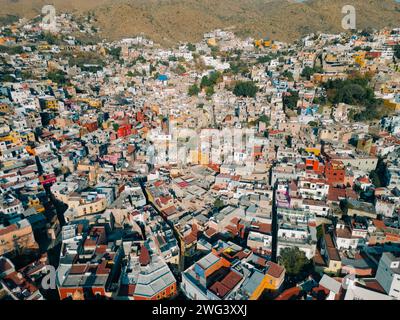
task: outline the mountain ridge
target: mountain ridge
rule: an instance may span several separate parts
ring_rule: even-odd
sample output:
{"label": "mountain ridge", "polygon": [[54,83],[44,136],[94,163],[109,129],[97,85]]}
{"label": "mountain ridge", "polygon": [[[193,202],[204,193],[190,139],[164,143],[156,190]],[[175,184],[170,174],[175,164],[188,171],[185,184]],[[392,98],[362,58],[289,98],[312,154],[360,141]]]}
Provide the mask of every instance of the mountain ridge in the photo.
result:
{"label": "mountain ridge", "polygon": [[326,0],[309,0],[304,2],[281,0],[176,0],[72,0],[68,1],[60,0],[0,0],[1,11],[0,16],[8,14],[30,17],[36,16],[41,13],[41,8],[47,4],[53,4],[59,12],[69,12],[79,15],[84,15],[90,12],[94,13],[103,38],[114,40],[139,34],[144,34],[155,41],[164,44],[171,45],[181,41],[199,41],[204,33],[219,28],[234,27],[234,31],[240,36],[251,36],[257,38],[268,37],[275,40],[292,41],[305,34],[318,31],[325,32],[342,32],[341,23],[344,14],[340,11],[344,5],[352,5],[356,8],[357,16],[357,28],[361,29],[369,27],[379,28],[386,27],[400,27],[400,4],[393,0],[337,0],[333,2]]}

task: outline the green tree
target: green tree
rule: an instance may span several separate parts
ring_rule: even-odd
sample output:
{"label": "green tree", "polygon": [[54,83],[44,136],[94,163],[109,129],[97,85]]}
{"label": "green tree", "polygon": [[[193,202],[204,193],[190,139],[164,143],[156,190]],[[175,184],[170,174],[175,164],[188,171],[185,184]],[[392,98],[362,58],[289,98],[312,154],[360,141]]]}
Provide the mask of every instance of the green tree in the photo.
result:
{"label": "green tree", "polygon": [[187,46],[188,50],[193,52],[194,51],[196,50],[196,46],[191,43],[188,43]]}
{"label": "green tree", "polygon": [[289,89],[287,93],[283,98],[283,106],[289,109],[294,110],[297,108],[297,103],[299,99],[299,95],[297,91],[290,90]]}
{"label": "green tree", "polygon": [[214,87],[212,86],[208,87],[206,89],[206,94],[209,98],[210,97],[215,93]]}
{"label": "green tree", "polygon": [[259,122],[263,122],[268,126],[270,123],[270,118],[268,116],[264,115],[263,115],[259,117],[257,121]]}
{"label": "green tree", "polygon": [[314,121],[310,121],[308,124],[309,126],[314,128],[317,127],[318,127],[318,122]]}
{"label": "green tree", "polygon": [[197,96],[199,94],[200,90],[200,89],[197,84],[193,84],[195,85],[190,86],[188,90],[189,97],[190,96]]}
{"label": "green tree", "polygon": [[115,60],[119,60],[120,58],[121,53],[122,49],[121,47],[114,47],[110,49],[108,49],[108,54],[112,56]]}
{"label": "green tree", "polygon": [[283,77],[287,78],[291,81],[293,81],[294,77],[293,79],[293,73],[287,70],[285,70],[282,74]]}
{"label": "green tree", "polygon": [[356,74],[345,80],[339,80],[329,81],[323,85],[327,91],[328,100],[333,104],[344,103],[365,107],[365,109],[361,112],[354,111],[348,116],[355,121],[365,121],[380,118],[383,116],[384,110],[382,107],[383,104],[381,100],[376,98],[373,90],[370,86],[370,77],[362,76]]}
{"label": "green tree", "polygon": [[250,81],[239,81],[235,86],[233,92],[236,96],[249,97],[255,97],[258,91],[258,87],[256,86],[254,82]]}
{"label": "green tree", "polygon": [[174,72],[178,74],[179,75],[181,75],[185,73],[186,71],[185,67],[183,65],[179,64],[178,64],[176,68],[175,67]]}
{"label": "green tree", "polygon": [[24,51],[22,46],[4,46],[0,45],[0,53],[7,53],[11,55],[22,54]]}
{"label": "green tree", "polygon": [[303,251],[296,247],[288,247],[290,248],[285,248],[281,250],[279,259],[279,263],[284,266],[288,275],[297,275],[306,269],[310,262]]}
{"label": "green tree", "polygon": [[4,74],[0,73],[0,81],[3,82],[16,82],[16,81],[15,77],[10,74]]}
{"label": "green tree", "polygon": [[246,76],[250,72],[249,68],[246,63],[240,60],[237,62],[230,62],[230,71],[234,74],[240,74],[244,76]]}
{"label": "green tree", "polygon": [[375,187],[379,188],[380,187],[385,187],[388,185],[387,172],[387,167],[384,161],[380,158],[378,161],[377,166],[375,170],[371,171],[369,176],[371,180]]}
{"label": "green tree", "polygon": [[394,48],[394,54],[397,59],[400,59],[400,44],[397,44]]}
{"label": "green tree", "polygon": [[150,74],[151,74],[156,71],[157,71],[156,67],[151,64],[150,63],[149,70]]}
{"label": "green tree", "polygon": [[203,76],[201,80],[200,87],[203,88],[213,86],[219,82],[221,78],[221,73],[219,72],[212,72],[208,75],[210,76]]}
{"label": "green tree", "polygon": [[292,137],[293,136],[289,135],[285,137],[286,141],[286,145],[288,148],[292,148]]}
{"label": "green tree", "polygon": [[63,85],[67,83],[66,75],[67,74],[60,70],[55,70],[57,71],[51,71],[47,73],[47,78],[53,82],[59,84]]}
{"label": "green tree", "polygon": [[211,85],[211,83],[208,77],[207,76],[203,76],[201,80],[200,87],[203,88],[207,87]]}
{"label": "green tree", "polygon": [[320,68],[315,68],[317,67],[312,68],[308,66],[306,66],[302,71],[301,75],[302,77],[308,79],[306,80],[310,80],[312,75],[316,73],[318,73],[322,72],[322,69]]}
{"label": "green tree", "polygon": [[50,45],[55,45],[60,43],[60,39],[55,35],[49,32],[46,32],[42,34],[41,38],[45,41]]}
{"label": "green tree", "polygon": [[218,211],[224,207],[224,202],[220,199],[219,198],[215,200],[214,203],[214,209],[215,207]]}

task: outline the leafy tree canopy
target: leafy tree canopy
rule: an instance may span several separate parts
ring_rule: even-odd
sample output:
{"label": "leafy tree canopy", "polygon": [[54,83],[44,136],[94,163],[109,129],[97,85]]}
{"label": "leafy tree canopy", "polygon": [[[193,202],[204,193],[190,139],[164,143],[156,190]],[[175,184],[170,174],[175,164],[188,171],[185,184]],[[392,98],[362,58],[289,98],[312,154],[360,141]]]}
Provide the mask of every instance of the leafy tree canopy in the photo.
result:
{"label": "leafy tree canopy", "polygon": [[303,271],[307,266],[310,263],[305,254],[305,253],[296,247],[288,247],[290,248],[285,248],[281,250],[279,260],[280,264],[281,264],[285,267],[286,271],[289,275],[297,275]]}
{"label": "leafy tree canopy", "polygon": [[242,82],[238,82],[235,86],[233,92],[236,96],[249,97],[255,97],[258,91],[258,87],[256,86],[254,82],[250,81],[244,81],[246,82],[240,81]]}
{"label": "leafy tree canopy", "polygon": [[200,88],[196,85],[198,84],[193,84],[195,85],[190,86],[188,90],[189,97],[190,96],[197,96],[199,94],[200,90]]}

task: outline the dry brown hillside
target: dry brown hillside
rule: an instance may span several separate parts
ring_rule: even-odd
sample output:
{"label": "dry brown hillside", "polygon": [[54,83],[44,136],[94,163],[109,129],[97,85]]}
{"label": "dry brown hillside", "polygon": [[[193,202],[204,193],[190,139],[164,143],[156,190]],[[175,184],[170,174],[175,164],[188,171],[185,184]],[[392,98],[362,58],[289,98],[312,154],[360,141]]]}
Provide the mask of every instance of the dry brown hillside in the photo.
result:
{"label": "dry brown hillside", "polygon": [[301,3],[291,0],[136,0],[0,0],[1,15],[12,14],[31,17],[39,14],[42,6],[46,4],[54,4],[59,12],[67,11],[83,14],[89,11],[94,11],[104,38],[115,39],[131,36],[143,33],[158,42],[165,44],[171,44],[180,41],[195,41],[201,39],[202,34],[215,28],[234,27],[237,35],[259,37],[269,37],[280,40],[289,41],[297,38],[301,35],[314,31],[340,32],[342,15],[341,8],[347,4],[353,5],[357,11],[357,28],[374,27],[395,27],[400,26],[400,4],[392,0],[311,0]]}

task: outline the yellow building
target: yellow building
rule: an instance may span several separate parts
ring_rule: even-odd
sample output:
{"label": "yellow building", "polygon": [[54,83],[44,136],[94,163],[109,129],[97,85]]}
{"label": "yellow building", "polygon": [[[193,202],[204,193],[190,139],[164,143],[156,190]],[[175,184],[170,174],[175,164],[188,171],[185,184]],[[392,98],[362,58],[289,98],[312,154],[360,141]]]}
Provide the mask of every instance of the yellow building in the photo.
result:
{"label": "yellow building", "polygon": [[39,45],[38,48],[39,51],[47,51],[51,49],[51,46],[47,44],[42,44],[44,45]]}
{"label": "yellow building", "polygon": [[341,72],[337,73],[331,73],[325,74],[317,73],[313,75],[313,81],[316,83],[325,83],[329,81],[330,80],[339,80],[337,79],[345,80],[347,77],[347,75]]}
{"label": "yellow building", "polygon": [[340,271],[342,266],[341,261],[333,260],[329,260],[328,266],[324,269],[324,272],[328,274],[336,274]]}
{"label": "yellow building", "polygon": [[305,152],[312,153],[316,156],[319,156],[321,152],[321,149],[319,148],[314,147],[310,147],[305,149],[307,151]]}
{"label": "yellow building", "polygon": [[102,107],[102,103],[101,100],[97,100],[91,99],[88,101],[89,106],[94,108],[98,108]]}
{"label": "yellow building", "polygon": [[199,152],[200,164],[202,165],[206,165],[210,164],[210,159],[209,154]]}
{"label": "yellow building", "polygon": [[89,182],[94,183],[96,183],[98,174],[99,164],[97,163],[93,164],[93,165],[88,163],[82,162],[78,164],[77,171],[83,171],[88,172],[88,174]]}
{"label": "yellow building", "polygon": [[5,104],[0,104],[0,112],[3,113],[9,113],[11,111],[9,107],[9,105]]}
{"label": "yellow building", "polygon": [[264,47],[271,47],[272,45],[272,41],[270,40],[265,40],[264,43]]}
{"label": "yellow building", "polygon": [[12,132],[9,132],[8,135],[6,135],[0,136],[0,142],[8,142],[6,141],[13,143],[13,139],[11,135],[9,134]]}
{"label": "yellow building", "polygon": [[207,42],[208,44],[208,45],[212,46],[216,46],[217,44],[217,42],[215,38],[210,38],[210,40],[209,38]]}
{"label": "yellow building", "polygon": [[31,207],[35,209],[37,213],[43,213],[45,210],[44,206],[43,206],[38,198],[29,198],[28,206],[31,208]]}
{"label": "yellow building", "polygon": [[160,107],[157,105],[152,105],[151,107],[151,111],[155,113],[156,115],[160,113]]}
{"label": "yellow building", "polygon": [[365,58],[366,56],[366,52],[364,51],[359,51],[353,55],[353,58],[356,64],[357,64],[362,68],[364,68],[366,66],[366,62]]}
{"label": "yellow building", "polygon": [[29,141],[35,141],[35,137],[34,133],[29,131],[20,133],[21,132],[14,131],[10,131],[8,134],[1,137],[0,138],[0,142],[7,141],[8,141],[13,144],[18,145],[24,144],[28,142]]}
{"label": "yellow building", "polygon": [[254,43],[255,46],[258,47],[262,47],[263,45],[263,40],[255,40]]}
{"label": "yellow building", "polygon": [[41,98],[40,101],[40,106],[43,108],[41,109],[58,110],[59,106],[57,101],[55,98],[51,97],[47,97],[45,98]]}
{"label": "yellow building", "polygon": [[11,131],[7,137],[4,138],[14,144],[19,144],[21,140],[20,139],[20,133],[16,131]]}
{"label": "yellow building", "polygon": [[384,105],[390,109],[390,110],[395,111],[400,111],[400,98],[396,99],[398,100],[394,99],[384,99]]}
{"label": "yellow building", "polygon": [[85,216],[85,215],[98,213],[104,211],[107,207],[107,199],[104,197],[98,198],[92,201],[87,201],[84,199],[80,197],[72,197],[68,199],[67,204],[69,208],[71,208],[75,209],[76,215],[77,216]]}

